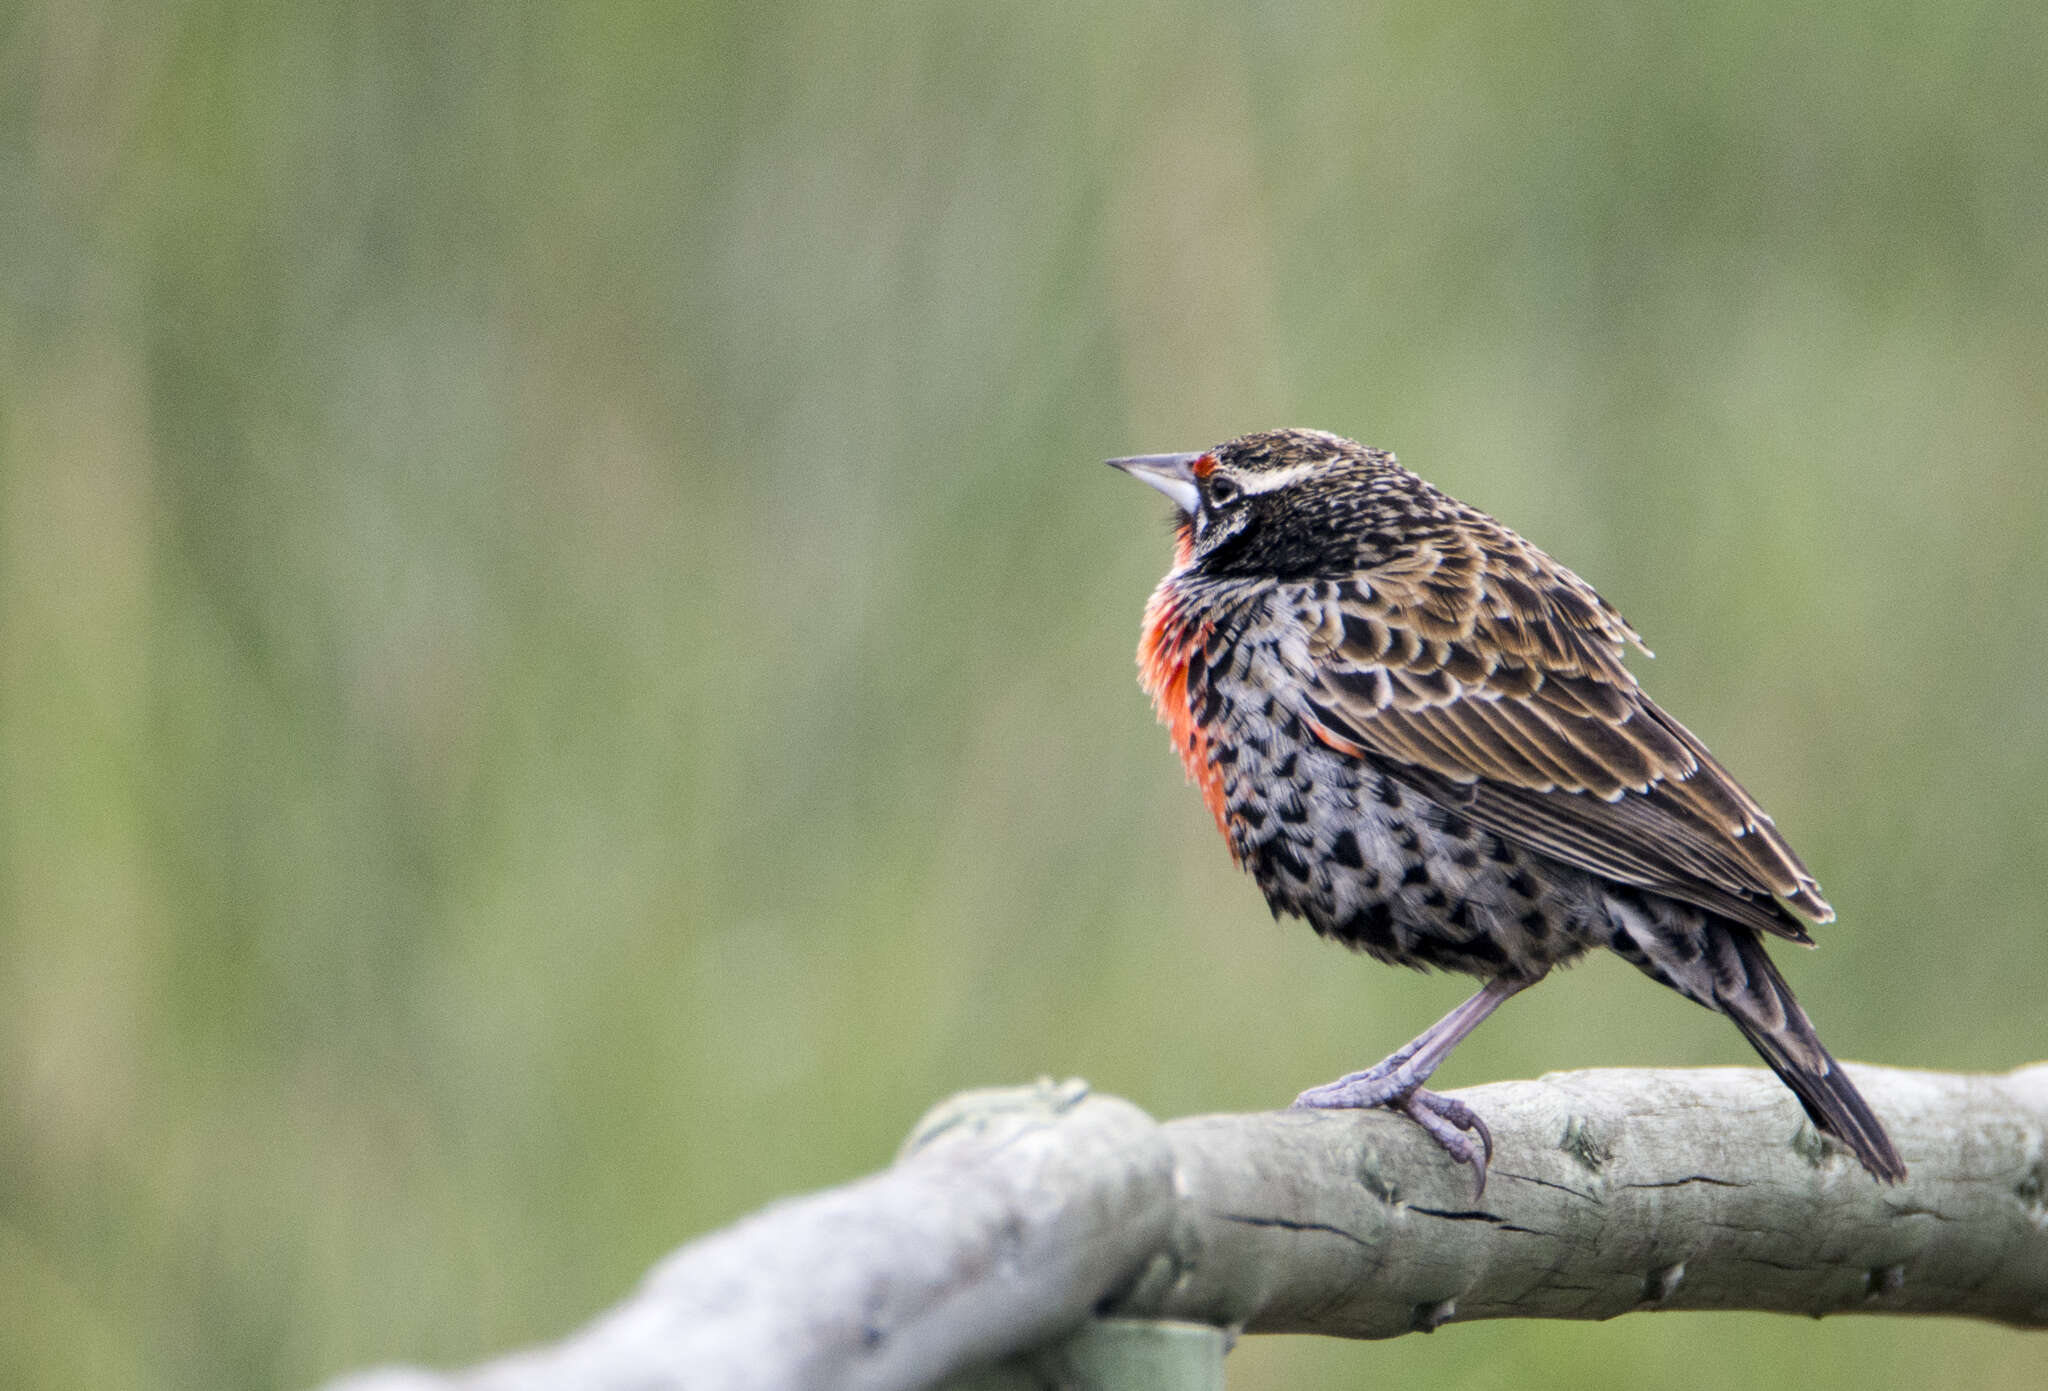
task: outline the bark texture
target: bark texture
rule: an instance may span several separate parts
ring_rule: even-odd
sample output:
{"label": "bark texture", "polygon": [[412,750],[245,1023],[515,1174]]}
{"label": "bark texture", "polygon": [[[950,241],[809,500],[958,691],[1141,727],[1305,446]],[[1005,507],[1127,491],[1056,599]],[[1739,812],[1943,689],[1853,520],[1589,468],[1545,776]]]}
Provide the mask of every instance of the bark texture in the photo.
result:
{"label": "bark texture", "polygon": [[1491,1123],[1497,1147],[1485,1200],[1474,1200],[1471,1179],[1410,1122],[1387,1113],[1285,1112],[1154,1121],[1136,1107],[1075,1082],[965,1094],[933,1110],[890,1170],[831,1191],[785,1201],[676,1251],[625,1301],[564,1341],[451,1374],[391,1369],[334,1382],[335,1391],[518,1391],[534,1387],[909,1391],[1059,1340],[1093,1313],[1199,1322],[1235,1332],[1304,1332],[1377,1339],[1477,1318],[1600,1318],[1649,1309],[1945,1314],[2048,1328],[2048,1063],[2000,1076],[1957,1076],[1852,1065],[1855,1080],[1893,1135],[1910,1173],[1897,1187],[1875,1183],[1836,1142],[1816,1132],[1774,1077],[1750,1069],[1589,1070],[1456,1092]]}

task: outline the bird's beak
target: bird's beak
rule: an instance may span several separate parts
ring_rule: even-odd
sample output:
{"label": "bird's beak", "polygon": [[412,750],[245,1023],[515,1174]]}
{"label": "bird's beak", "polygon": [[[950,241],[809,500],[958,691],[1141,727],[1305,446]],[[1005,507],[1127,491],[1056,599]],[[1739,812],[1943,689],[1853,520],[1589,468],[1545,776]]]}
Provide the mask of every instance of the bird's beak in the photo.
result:
{"label": "bird's beak", "polygon": [[1198,453],[1185,453],[1143,455],[1106,460],[1109,466],[1122,470],[1166,495],[1184,512],[1192,516],[1198,509],[1200,498],[1199,487],[1191,466],[1204,455]]}

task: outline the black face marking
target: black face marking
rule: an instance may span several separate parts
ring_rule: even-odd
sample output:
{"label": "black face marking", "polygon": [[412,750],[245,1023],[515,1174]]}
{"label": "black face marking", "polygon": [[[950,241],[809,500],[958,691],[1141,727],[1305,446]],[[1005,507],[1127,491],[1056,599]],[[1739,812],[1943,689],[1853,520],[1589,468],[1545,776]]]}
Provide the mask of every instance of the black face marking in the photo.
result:
{"label": "black face marking", "polygon": [[[1440,498],[1430,486],[1395,464],[1390,455],[1335,437],[1307,431],[1276,431],[1232,441],[1212,451],[1217,466],[1203,485],[1198,555],[1211,574],[1311,579],[1339,564],[1346,571],[1381,564],[1414,552],[1413,521]],[[1357,538],[1348,553],[1333,556],[1327,540],[1333,535]]]}

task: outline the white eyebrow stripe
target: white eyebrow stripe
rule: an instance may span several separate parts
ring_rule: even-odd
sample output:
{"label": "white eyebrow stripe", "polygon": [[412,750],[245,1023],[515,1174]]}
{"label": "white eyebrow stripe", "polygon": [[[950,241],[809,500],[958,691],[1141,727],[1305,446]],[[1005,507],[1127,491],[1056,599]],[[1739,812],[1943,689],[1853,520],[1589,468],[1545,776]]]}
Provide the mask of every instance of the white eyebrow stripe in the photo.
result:
{"label": "white eyebrow stripe", "polygon": [[1234,479],[1245,494],[1262,494],[1288,486],[1318,471],[1321,467],[1320,462],[1305,462],[1274,470],[1233,474]]}

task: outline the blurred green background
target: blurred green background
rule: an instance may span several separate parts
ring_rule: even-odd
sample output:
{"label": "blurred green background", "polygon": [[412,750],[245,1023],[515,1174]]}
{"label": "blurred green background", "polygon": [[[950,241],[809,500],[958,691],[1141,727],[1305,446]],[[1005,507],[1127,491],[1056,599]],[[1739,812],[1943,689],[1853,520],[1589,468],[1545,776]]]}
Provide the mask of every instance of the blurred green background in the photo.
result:
{"label": "blurred green background", "polygon": [[[1358,435],[1511,523],[1599,584],[1663,655],[1644,675],[1775,812],[1842,910],[1818,955],[1780,954],[1841,1055],[1945,1069],[2001,1069],[2043,1057],[2048,772],[2048,10],[2036,3],[984,6],[907,3],[301,6],[60,0],[0,12],[0,1384],[60,1388],[294,1386],[377,1359],[459,1362],[563,1332],[624,1292],[663,1250],[776,1198],[876,1169],[926,1105],[957,1088],[1077,1073],[1162,1115],[1265,1107],[1382,1054],[1464,994],[1465,982],[1385,970],[1274,924],[1227,858],[1132,680],[1139,608],[1168,557],[1163,502],[1097,462],[1292,423]],[[1600,1326],[1491,1325],[1377,1346],[1253,1338],[1231,1357],[1233,1387],[2038,1386],[2040,1342],[1959,1323],[1669,1315]],[[1445,1070],[1450,1084],[1588,1065],[1752,1061],[1726,1024],[1601,961],[1519,999]]]}

